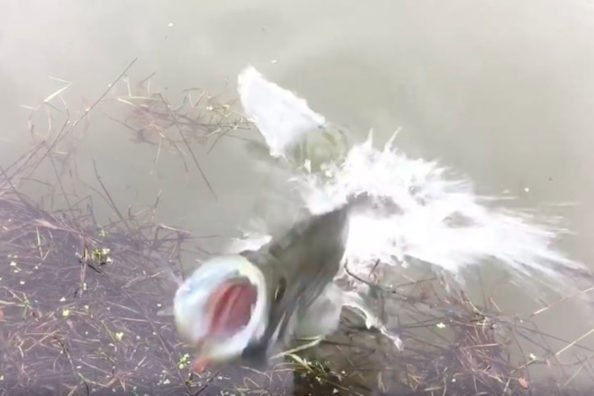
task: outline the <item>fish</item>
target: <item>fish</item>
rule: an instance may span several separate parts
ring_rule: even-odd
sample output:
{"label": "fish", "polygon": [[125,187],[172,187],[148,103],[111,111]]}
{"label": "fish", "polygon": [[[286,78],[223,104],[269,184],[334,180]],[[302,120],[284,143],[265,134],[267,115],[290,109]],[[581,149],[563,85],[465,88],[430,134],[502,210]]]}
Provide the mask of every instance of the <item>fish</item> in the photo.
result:
{"label": "fish", "polygon": [[[350,203],[325,213],[308,216],[259,248],[245,250],[233,255],[222,255],[208,259],[193,272],[181,285],[175,293],[173,311],[178,332],[189,344],[197,349],[192,367],[194,372],[201,373],[213,366],[234,361],[256,368],[265,367],[274,353],[284,348],[300,333],[300,329],[307,329],[306,333],[324,335],[335,330],[338,326],[341,305],[328,302],[328,296],[334,291],[332,282],[340,270],[348,236]],[[324,322],[321,317],[331,318]]]}
{"label": "fish", "polygon": [[[214,365],[237,361],[249,366],[261,368],[297,337],[323,337],[338,329],[342,307],[348,307],[362,316],[368,328],[374,327],[394,341],[399,349],[402,342],[397,335],[387,329],[362,296],[353,291],[342,290],[334,281],[341,274],[349,232],[350,214],[356,208],[377,206],[379,200],[363,191],[344,198],[344,202],[331,202],[315,208],[308,206],[309,211],[303,219],[259,244],[245,248],[238,253],[215,256],[202,263],[178,288],[175,294],[173,312],[178,334],[196,349],[193,370],[199,373]],[[285,166],[299,174],[305,167],[308,173],[325,173],[325,164],[343,161],[351,146],[347,130],[330,122],[309,108],[306,102],[292,93],[268,81],[254,67],[246,67],[238,77],[238,92],[247,118],[255,124],[266,141],[262,144],[254,143],[252,149],[281,167]]]}

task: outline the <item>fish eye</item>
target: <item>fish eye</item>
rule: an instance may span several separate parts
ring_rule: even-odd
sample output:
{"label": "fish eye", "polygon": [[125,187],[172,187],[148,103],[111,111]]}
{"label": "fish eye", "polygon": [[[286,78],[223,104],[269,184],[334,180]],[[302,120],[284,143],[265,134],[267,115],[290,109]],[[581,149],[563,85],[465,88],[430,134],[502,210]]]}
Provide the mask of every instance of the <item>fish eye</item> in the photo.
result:
{"label": "fish eye", "polygon": [[282,276],[279,280],[279,284],[274,293],[274,302],[278,302],[283,296],[285,292],[286,288],[286,279]]}

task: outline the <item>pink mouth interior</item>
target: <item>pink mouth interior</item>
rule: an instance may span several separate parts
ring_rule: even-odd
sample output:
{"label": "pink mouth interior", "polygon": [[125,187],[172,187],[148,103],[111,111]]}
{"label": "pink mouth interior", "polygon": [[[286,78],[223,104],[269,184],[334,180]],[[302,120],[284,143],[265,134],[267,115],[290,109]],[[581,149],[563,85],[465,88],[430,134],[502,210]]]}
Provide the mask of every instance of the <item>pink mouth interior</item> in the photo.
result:
{"label": "pink mouth interior", "polygon": [[238,332],[242,327],[247,325],[251,317],[251,307],[256,303],[257,295],[257,290],[250,282],[244,279],[237,279],[227,281],[218,287],[211,295],[208,301],[209,317],[210,317],[209,334],[217,336],[225,336],[232,335]]}

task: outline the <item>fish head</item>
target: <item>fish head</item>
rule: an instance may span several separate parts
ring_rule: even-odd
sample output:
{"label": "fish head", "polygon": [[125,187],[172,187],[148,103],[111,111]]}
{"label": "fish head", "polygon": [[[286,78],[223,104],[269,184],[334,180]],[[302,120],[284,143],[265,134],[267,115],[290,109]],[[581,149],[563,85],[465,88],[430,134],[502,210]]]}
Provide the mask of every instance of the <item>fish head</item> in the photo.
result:
{"label": "fish head", "polygon": [[177,329],[180,335],[197,349],[197,361],[203,370],[206,365],[227,361],[239,357],[250,341],[257,339],[264,333],[267,323],[268,302],[266,284],[263,272],[245,257],[240,255],[217,256],[202,264],[177,290],[174,299],[174,316]]}

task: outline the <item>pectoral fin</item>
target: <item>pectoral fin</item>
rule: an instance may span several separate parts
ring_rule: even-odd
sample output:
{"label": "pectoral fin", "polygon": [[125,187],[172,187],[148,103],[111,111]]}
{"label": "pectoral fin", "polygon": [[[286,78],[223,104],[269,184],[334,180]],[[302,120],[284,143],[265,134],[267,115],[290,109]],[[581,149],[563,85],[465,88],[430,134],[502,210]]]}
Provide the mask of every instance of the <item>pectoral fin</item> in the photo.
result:
{"label": "pectoral fin", "polygon": [[365,321],[365,324],[368,329],[375,328],[392,341],[395,347],[399,350],[403,350],[403,343],[400,337],[394,332],[387,329],[382,320],[375,314],[361,295],[353,291],[342,291],[342,305],[350,308],[360,314]]}

